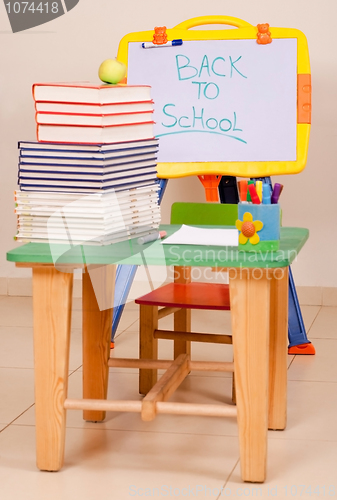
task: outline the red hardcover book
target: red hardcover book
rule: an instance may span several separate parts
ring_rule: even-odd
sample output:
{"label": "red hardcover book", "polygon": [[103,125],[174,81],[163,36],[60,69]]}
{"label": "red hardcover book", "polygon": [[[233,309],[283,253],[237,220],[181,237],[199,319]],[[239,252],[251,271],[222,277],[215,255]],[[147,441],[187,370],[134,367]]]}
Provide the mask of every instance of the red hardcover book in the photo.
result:
{"label": "red hardcover book", "polygon": [[88,114],[55,113],[50,113],[40,112],[36,113],[35,117],[37,124],[58,125],[87,126],[106,126],[130,124],[142,123],[154,120],[153,119],[153,111],[148,111],[144,112],[111,114],[106,115],[94,114],[96,115]]}
{"label": "red hardcover book", "polygon": [[144,85],[140,86],[121,84],[114,85],[110,84],[97,85],[89,82],[71,82],[69,83],[38,83],[34,84],[32,89],[33,95],[35,101],[43,101],[69,103],[106,104],[145,101],[151,100],[151,87]]}
{"label": "red hardcover book", "polygon": [[37,125],[37,140],[43,142],[91,144],[103,144],[116,142],[133,141],[145,139],[154,139],[153,121],[143,123],[106,126],[99,126],[45,125]]}
{"label": "red hardcover book", "polygon": [[88,103],[84,104],[78,103],[51,102],[45,101],[35,101],[35,108],[36,112],[55,113],[64,113],[92,115],[106,115],[110,114],[133,113],[147,112],[153,110],[153,100],[148,100],[146,101],[129,102],[106,104],[92,104]]}

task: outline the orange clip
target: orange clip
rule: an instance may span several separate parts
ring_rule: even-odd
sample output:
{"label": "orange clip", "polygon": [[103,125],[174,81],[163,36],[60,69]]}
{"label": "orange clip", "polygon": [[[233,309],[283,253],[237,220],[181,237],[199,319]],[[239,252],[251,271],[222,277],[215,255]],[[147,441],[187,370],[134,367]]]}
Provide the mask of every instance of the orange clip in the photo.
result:
{"label": "orange clip", "polygon": [[198,177],[205,189],[206,201],[209,202],[215,202],[219,201],[218,190],[218,186],[220,182],[222,176],[220,175],[199,175]]}
{"label": "orange clip", "polygon": [[272,42],[271,33],[269,30],[269,25],[270,24],[267,23],[263,24],[258,24],[257,26],[258,30],[257,35],[257,43],[260,44],[268,44]]}
{"label": "orange clip", "polygon": [[155,27],[154,30],[153,40],[153,44],[160,45],[167,43],[167,41],[166,26],[162,27]]}

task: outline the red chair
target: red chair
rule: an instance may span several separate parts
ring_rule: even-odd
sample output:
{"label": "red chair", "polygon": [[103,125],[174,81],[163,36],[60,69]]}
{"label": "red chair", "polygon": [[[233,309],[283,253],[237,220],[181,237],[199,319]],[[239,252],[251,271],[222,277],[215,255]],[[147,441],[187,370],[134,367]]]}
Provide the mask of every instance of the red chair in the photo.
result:
{"label": "red chair", "polygon": [[[168,284],[138,298],[135,302],[140,305],[140,359],[158,359],[158,339],[172,339],[174,343],[174,360],[181,354],[190,354],[192,341],[226,344],[232,344],[232,335],[191,332],[191,309],[220,310],[230,310],[229,286],[226,284],[191,282],[191,268],[176,266],[174,272],[175,278],[173,283]],[[237,218],[237,205],[197,203],[176,203],[172,205],[171,224],[208,225],[234,225]],[[157,381],[157,370],[141,368],[139,372],[139,392],[146,395]],[[174,314],[174,331],[158,329],[158,321],[170,314]],[[234,381],[233,377],[233,401],[235,400]]]}

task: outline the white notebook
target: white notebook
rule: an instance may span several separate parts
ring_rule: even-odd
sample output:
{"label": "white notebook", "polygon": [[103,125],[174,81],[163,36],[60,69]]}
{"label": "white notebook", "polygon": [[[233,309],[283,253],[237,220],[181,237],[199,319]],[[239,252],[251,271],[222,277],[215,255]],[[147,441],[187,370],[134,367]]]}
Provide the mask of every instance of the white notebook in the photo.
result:
{"label": "white notebook", "polygon": [[239,231],[235,228],[226,229],[210,228],[200,228],[184,225],[182,227],[170,236],[161,241],[162,244],[187,244],[192,245],[215,246],[238,246],[238,241]]}

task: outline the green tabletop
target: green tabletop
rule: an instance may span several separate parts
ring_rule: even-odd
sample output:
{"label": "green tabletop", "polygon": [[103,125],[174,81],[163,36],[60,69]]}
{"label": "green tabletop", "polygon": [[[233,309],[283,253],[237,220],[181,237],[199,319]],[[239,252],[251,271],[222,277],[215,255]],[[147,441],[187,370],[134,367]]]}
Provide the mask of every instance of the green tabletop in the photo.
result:
{"label": "green tabletop", "polygon": [[[111,245],[103,246],[81,245],[73,246],[62,244],[34,243],[27,243],[7,253],[7,260],[11,262],[53,264],[59,265],[66,264],[81,265],[86,264],[112,264],[161,265],[165,266],[178,265],[191,265],[195,266],[267,268],[288,267],[296,257],[308,238],[309,230],[302,228],[283,227],[281,231],[280,247],[278,251],[260,252],[246,252],[234,247],[201,246],[193,245],[162,245],[159,240],[145,245],[139,245],[136,239],[125,241]],[[165,230],[169,236],[182,226],[178,225],[162,225],[159,230]]]}

